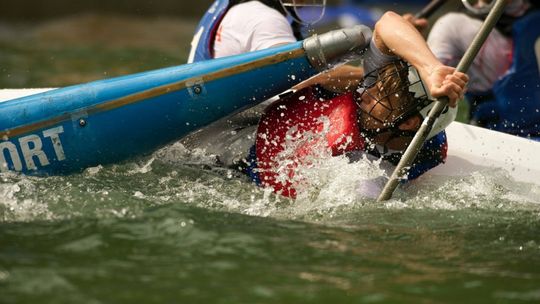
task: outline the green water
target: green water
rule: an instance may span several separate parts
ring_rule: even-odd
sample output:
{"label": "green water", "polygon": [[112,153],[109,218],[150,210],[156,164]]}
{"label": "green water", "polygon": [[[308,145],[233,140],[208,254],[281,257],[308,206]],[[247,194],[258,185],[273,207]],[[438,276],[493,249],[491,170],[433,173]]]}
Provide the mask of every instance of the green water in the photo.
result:
{"label": "green water", "polygon": [[[396,199],[384,204],[359,196],[356,190],[357,176],[371,168],[341,162],[320,164],[319,171],[303,172],[316,182],[314,188],[304,191],[296,202],[291,202],[256,187],[234,172],[214,167],[212,157],[183,149],[175,145],[147,157],[117,165],[91,168],[82,173],[61,177],[29,177],[0,172],[0,303],[440,303],[540,303],[540,187],[516,183],[503,172],[480,172],[471,176],[423,180],[396,193]],[[119,44],[114,48],[94,39],[89,43],[60,35],[67,29],[87,28],[87,24],[104,23],[116,24],[118,18],[83,17],[83,22],[69,19],[57,26],[53,23],[29,28],[3,30],[0,36],[0,86],[7,88],[60,86],[183,63],[191,37],[194,27],[173,23],[167,31],[147,20],[139,21],[150,34],[172,32],[174,39],[154,42],[136,27],[137,21],[124,20],[122,31],[111,40]],[[114,27],[105,25],[108,34]]]}
{"label": "green water", "polygon": [[337,177],[325,172],[317,189],[295,202],[280,198],[254,186],[233,172],[212,166],[211,157],[191,152],[174,145],[145,158],[118,165],[92,168],[82,173],[63,177],[28,177],[4,173],[0,177],[0,303],[523,303],[540,301],[540,188],[514,182],[502,172],[480,172],[471,176],[427,180],[400,190],[394,200],[383,204],[356,195],[346,175],[357,172],[358,167],[341,166]]}

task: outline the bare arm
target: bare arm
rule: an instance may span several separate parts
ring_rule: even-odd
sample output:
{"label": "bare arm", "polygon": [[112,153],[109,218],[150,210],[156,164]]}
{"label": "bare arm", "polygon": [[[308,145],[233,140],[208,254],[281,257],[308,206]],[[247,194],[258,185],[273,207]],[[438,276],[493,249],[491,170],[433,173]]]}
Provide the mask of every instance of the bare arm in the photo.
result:
{"label": "bare arm", "polygon": [[409,13],[405,13],[407,14],[402,15],[403,18],[414,26],[418,31],[422,33],[425,29],[426,30],[429,25],[429,21],[427,19],[423,18],[417,18],[413,15]]}
{"label": "bare arm", "polygon": [[421,35],[413,25],[397,14],[390,12],[386,12],[376,24],[373,36],[376,46],[384,53],[390,55],[396,55],[402,58],[417,68],[427,72],[438,66],[442,65],[428,48],[427,44]]}
{"label": "bare arm", "polygon": [[373,36],[376,46],[384,53],[390,55],[396,55],[405,60],[415,67],[426,84],[434,97],[448,96],[450,100],[450,105],[455,106],[458,99],[461,98],[465,91],[465,87],[468,81],[468,76],[462,73],[456,72],[454,68],[444,65],[434,56],[421,34],[417,31],[413,25],[397,14],[390,12],[386,12],[376,24]]}
{"label": "bare arm", "polygon": [[306,87],[318,84],[329,90],[336,92],[342,92],[349,91],[357,87],[363,78],[363,68],[349,65],[343,65],[321,73],[295,86],[294,89],[298,90]]}

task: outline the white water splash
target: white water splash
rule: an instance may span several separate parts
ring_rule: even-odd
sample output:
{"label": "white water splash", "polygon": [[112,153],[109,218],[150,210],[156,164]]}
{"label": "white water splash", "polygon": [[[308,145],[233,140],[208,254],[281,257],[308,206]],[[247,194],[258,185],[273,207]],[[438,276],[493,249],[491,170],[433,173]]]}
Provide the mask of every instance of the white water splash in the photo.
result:
{"label": "white water splash", "polygon": [[[318,148],[295,168],[294,181],[298,198],[291,200],[275,194],[269,189],[264,189],[256,186],[240,173],[232,169],[216,166],[214,156],[198,150],[188,150],[178,142],[157,152],[150,157],[123,164],[90,168],[81,174],[53,177],[31,177],[10,173],[0,173],[0,221],[56,220],[80,216],[104,217],[109,216],[135,217],[151,206],[167,204],[188,204],[196,207],[238,213],[254,216],[294,219],[311,219],[339,217],[362,208],[457,210],[480,209],[508,211],[521,210],[540,212],[540,187],[513,181],[503,170],[478,172],[466,177],[425,176],[403,187],[398,187],[393,199],[383,204],[374,202],[374,198],[380,191],[389,172],[382,162],[363,156],[352,162],[345,156],[332,157],[329,150],[324,147]],[[301,147],[302,142],[295,142],[292,135],[290,145],[291,149]],[[316,133],[310,139],[310,144],[317,144]]]}
{"label": "white water splash", "polygon": [[103,166],[99,165],[98,166],[92,167],[90,167],[84,170],[84,173],[89,176],[94,176],[98,174],[99,172],[103,170]]}
{"label": "white water splash", "polygon": [[[508,175],[494,174],[490,172],[479,172],[468,178],[450,177],[435,178],[427,177],[398,188],[393,199],[382,204],[375,204],[374,200],[382,189],[394,167],[364,155],[351,162],[349,158],[342,155],[334,157],[326,146],[325,134],[329,129],[329,120],[324,118],[319,121],[323,124],[322,132],[306,132],[300,137],[296,128],[292,128],[286,135],[283,151],[277,155],[278,167],[274,169],[278,174],[277,180],[284,183],[288,180],[292,182],[297,192],[297,199],[293,201],[271,193],[268,189],[259,189],[247,186],[245,182],[217,187],[200,186],[189,190],[190,194],[182,197],[189,198],[192,194],[190,201],[200,201],[201,197],[197,192],[202,191],[216,199],[205,207],[224,209],[245,214],[259,216],[285,216],[289,218],[295,218],[313,215],[331,214],[349,208],[360,208],[369,207],[396,209],[408,208],[458,210],[468,208],[506,209],[515,208],[540,208],[540,188],[533,185],[525,185],[513,181]],[[182,162],[194,163],[204,159],[204,151],[186,151],[182,150]],[[298,151],[309,152],[300,160],[294,157]],[[206,163],[212,165],[212,155],[206,155]],[[232,181],[230,172],[225,176]],[[249,191],[238,191],[247,187]],[[291,170],[295,171],[291,179]]]}
{"label": "white water splash", "polygon": [[145,162],[141,165],[135,165],[135,168],[131,170],[128,171],[128,174],[144,174],[149,172],[152,171],[152,165],[155,160],[155,157],[151,157],[150,159]]}
{"label": "white water splash", "polygon": [[159,150],[153,153],[153,158],[156,158],[163,162],[173,164],[190,164],[213,165],[217,163],[216,155],[207,154],[205,150],[196,148],[197,149],[188,150],[181,142],[176,142]]}
{"label": "white water splash", "polygon": [[[330,121],[323,117],[320,121],[323,130],[316,132],[298,132],[297,128],[292,128],[287,132],[283,146],[283,150],[276,155],[276,165],[272,171],[277,172],[276,181],[286,186],[288,182],[296,190],[297,200],[289,207],[293,216],[302,216],[307,214],[326,213],[340,207],[361,205],[377,196],[384,185],[386,173],[378,160],[371,160],[365,155],[359,156],[357,161],[351,162],[350,158],[344,155],[332,156],[332,151],[327,146],[326,136],[330,129]],[[351,138],[343,138],[343,143],[349,143]]]}
{"label": "white water splash", "polygon": [[30,178],[26,178],[20,175],[13,173],[2,173],[1,177],[2,183],[0,183],[0,221],[29,221],[37,218],[44,219],[48,219],[52,217],[47,204],[38,200],[26,198],[20,199],[17,196],[25,189],[32,191],[37,191]]}
{"label": "white water splash", "polygon": [[441,176],[436,178],[432,176],[422,177],[415,181],[404,187],[404,193],[408,194],[410,208],[452,210],[460,210],[470,208],[474,208],[504,210],[510,211],[515,210],[540,209],[540,197],[538,194],[540,190],[538,186],[514,181],[508,173],[500,168],[499,170],[492,169],[479,172],[475,172],[468,176],[462,177],[447,177]]}

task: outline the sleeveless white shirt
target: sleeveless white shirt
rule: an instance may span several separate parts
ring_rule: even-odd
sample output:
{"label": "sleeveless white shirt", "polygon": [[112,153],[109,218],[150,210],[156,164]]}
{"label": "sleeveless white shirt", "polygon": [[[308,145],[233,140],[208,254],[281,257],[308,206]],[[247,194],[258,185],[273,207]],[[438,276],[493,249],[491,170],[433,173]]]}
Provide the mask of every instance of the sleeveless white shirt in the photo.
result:
{"label": "sleeveless white shirt", "polygon": [[233,6],[225,15],[217,31],[214,44],[214,53],[216,58],[234,55],[264,49],[281,44],[296,42],[292,29],[286,17],[276,10],[265,5],[258,1],[250,1]]}

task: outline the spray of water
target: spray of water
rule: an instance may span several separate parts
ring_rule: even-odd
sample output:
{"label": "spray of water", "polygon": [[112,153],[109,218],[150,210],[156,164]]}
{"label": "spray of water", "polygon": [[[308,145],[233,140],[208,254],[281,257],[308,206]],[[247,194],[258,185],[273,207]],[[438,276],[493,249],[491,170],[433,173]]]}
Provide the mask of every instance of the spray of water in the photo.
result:
{"label": "spray of water", "polygon": [[[342,217],[352,211],[358,212],[368,209],[394,209],[461,210],[472,209],[501,210],[527,210],[540,211],[540,187],[513,181],[506,172],[499,170],[479,172],[463,177],[425,176],[398,189],[394,199],[382,204],[376,203],[374,199],[384,184],[389,171],[385,164],[361,154],[353,161],[345,156],[332,156],[330,151],[324,146],[324,132],[311,133],[301,138],[295,137],[294,132],[287,137],[285,150],[279,155],[281,178],[285,179],[290,169],[294,168],[293,184],[297,191],[297,200],[291,200],[275,194],[271,190],[257,187],[243,174],[234,169],[223,167],[216,163],[216,155],[208,155],[204,150],[196,149],[189,150],[179,143],[172,144],[146,157],[115,165],[88,168],[83,172],[67,176],[34,177],[11,173],[0,173],[0,221],[63,220],[76,217],[120,218],[136,218],[152,207],[175,204],[255,216],[310,220],[322,220]],[[290,154],[309,144],[312,152],[300,160],[291,160]],[[328,126],[327,121],[323,119],[324,131]]]}

